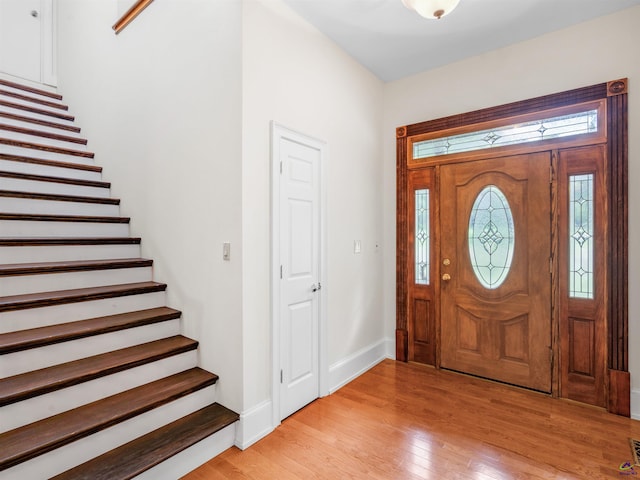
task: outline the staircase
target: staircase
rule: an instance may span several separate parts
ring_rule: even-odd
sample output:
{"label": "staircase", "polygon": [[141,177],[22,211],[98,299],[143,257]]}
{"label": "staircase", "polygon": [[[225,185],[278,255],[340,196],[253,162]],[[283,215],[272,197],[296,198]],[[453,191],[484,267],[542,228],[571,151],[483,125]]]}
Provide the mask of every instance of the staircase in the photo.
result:
{"label": "staircase", "polygon": [[165,306],[165,285],[153,281],[152,260],[140,258],[140,239],[129,237],[129,218],[119,217],[119,200],[110,197],[110,184],[103,181],[99,168],[60,96],[47,90],[24,86],[0,78],[0,478],[7,480],[153,478],[174,480],[233,444],[237,414],[214,402],[217,376],[196,366],[198,342],[180,335],[180,312]]}

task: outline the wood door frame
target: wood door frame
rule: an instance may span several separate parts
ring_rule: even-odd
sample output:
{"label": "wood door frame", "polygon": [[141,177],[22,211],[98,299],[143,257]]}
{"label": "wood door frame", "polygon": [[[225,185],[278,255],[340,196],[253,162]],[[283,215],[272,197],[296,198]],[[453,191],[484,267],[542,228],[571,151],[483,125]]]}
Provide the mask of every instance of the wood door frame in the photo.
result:
{"label": "wood door frame", "polygon": [[[410,251],[408,239],[409,227],[407,214],[408,210],[409,193],[407,188],[409,173],[414,166],[409,165],[411,139],[441,131],[498,121],[506,118],[590,102],[602,101],[605,107],[607,167],[606,172],[609,208],[607,214],[609,250],[606,323],[607,327],[608,407],[609,412],[630,416],[630,376],[628,370],[628,232],[628,82],[626,78],[608,82],[480,110],[399,127],[396,130],[397,181],[396,252],[396,358],[401,361],[408,361],[408,296],[410,279],[407,264]],[[556,149],[561,145],[553,144],[548,149]],[[439,360],[436,353],[436,367]]]}
{"label": "wood door frame", "polygon": [[328,148],[326,142],[295,131],[272,120],[271,125],[271,296],[271,370],[272,374],[271,385],[271,417],[272,429],[281,424],[280,411],[280,371],[281,367],[280,316],[280,212],[279,203],[281,184],[279,146],[279,140],[285,138],[318,149],[320,153],[320,243],[319,276],[322,287],[318,292],[319,316],[318,339],[319,397],[329,395],[328,342],[327,299],[328,286],[327,263],[327,207],[326,168]]}

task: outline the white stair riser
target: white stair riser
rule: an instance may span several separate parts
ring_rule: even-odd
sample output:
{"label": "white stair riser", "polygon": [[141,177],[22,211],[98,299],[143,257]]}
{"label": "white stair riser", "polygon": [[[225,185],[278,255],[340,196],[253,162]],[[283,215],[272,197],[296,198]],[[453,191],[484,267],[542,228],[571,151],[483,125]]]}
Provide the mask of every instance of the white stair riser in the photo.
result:
{"label": "white stair riser", "polygon": [[206,438],[139,475],[132,478],[135,480],[173,480],[181,478],[226,450],[234,446],[237,422]]}
{"label": "white stair riser", "polygon": [[215,396],[215,385],[198,391],[97,433],[16,466],[3,472],[3,480],[17,480],[49,478],[126,443],[213,403]]}
{"label": "white stair riser", "polygon": [[44,246],[0,246],[0,264],[11,264],[35,262],[47,262],[81,260],[94,260],[128,258],[139,258],[141,255],[141,249],[139,244],[117,244],[115,245],[56,245]]}
{"label": "white stair riser", "polygon": [[69,184],[65,183],[21,179],[4,177],[0,176],[0,190],[23,191],[41,193],[84,196],[103,198],[110,198],[110,188]]}
{"label": "white stair riser", "polygon": [[166,291],[157,292],[81,302],[37,308],[0,312],[0,333],[4,333],[81,320],[165,306],[166,302]]}
{"label": "white stair riser", "polygon": [[[53,106],[43,105],[37,102],[31,101],[27,99],[22,99],[0,93],[0,100],[6,101],[15,104],[23,105],[50,112],[59,113],[66,115],[71,115],[67,109],[57,108]],[[21,92],[13,91],[20,95],[32,98],[37,100],[41,100],[58,105],[65,105],[61,102],[53,98],[48,98],[27,92]],[[0,85],[1,90],[8,90],[4,85]]]}
{"label": "white stair riser", "polygon": [[[35,130],[41,132],[56,134],[80,139],[84,139],[83,135],[80,133],[62,128],[53,127],[27,121],[20,120],[12,118],[8,118],[0,115],[0,124]],[[59,124],[68,125],[51,117],[48,121]],[[28,113],[26,111],[19,116],[25,117],[29,117]],[[0,112],[4,109],[0,106]]]}
{"label": "white stair riser", "polygon": [[0,432],[8,431],[81,406],[125,391],[195,367],[197,359],[196,351],[191,351],[153,362],[87,382],[4,406],[2,407],[3,415],[3,422],[0,426]]}
{"label": "white stair riser", "polygon": [[66,290],[132,283],[152,281],[153,275],[151,267],[138,267],[132,268],[56,273],[13,276],[0,276],[0,296],[9,296],[61,290]]}
{"label": "white stair riser", "polygon": [[81,222],[34,221],[12,220],[0,220],[0,231],[4,238],[65,237],[80,237],[84,238],[97,237],[125,237],[129,236],[129,225],[126,223],[103,223]]}
{"label": "white stair riser", "polygon": [[[4,406],[2,427],[3,431],[8,431],[75,408],[125,391],[195,367],[197,354],[193,351],[173,356],[80,384]],[[5,416],[7,420],[7,427],[4,421]]]}
{"label": "white stair riser", "polygon": [[[94,181],[102,181],[102,176],[100,172],[61,167],[0,159],[0,171],[40,175],[54,177],[76,179]],[[37,155],[29,155],[29,157],[37,158]]]}
{"label": "white stair riser", "polygon": [[[57,88],[48,85],[30,81],[25,79],[14,77],[8,74],[0,72],[0,78],[7,81],[20,84],[29,87],[31,87],[51,93],[57,93]],[[24,90],[5,85],[1,85],[0,88],[4,90],[45,100],[50,100],[54,102],[60,102],[57,99],[37,93],[28,92]]]}
{"label": "white stair riser", "polygon": [[[0,110],[9,113],[25,116],[31,118],[48,121],[52,121],[58,123],[67,125],[74,126],[74,122],[69,120],[59,118],[44,114],[40,114],[26,111],[20,108],[16,108],[0,105]],[[7,97],[3,97],[2,100],[16,104],[22,104],[16,100]],[[34,105],[29,105],[29,106],[40,109],[41,108]],[[68,112],[63,112],[64,114],[68,114]],[[47,110],[43,108],[42,110]]]}
{"label": "white stair riser", "polygon": [[[13,131],[0,128],[0,138],[10,139],[23,142],[27,142],[54,147],[58,147],[63,148],[81,151],[87,151],[87,146],[84,144],[55,139]],[[0,124],[4,123],[1,116],[0,119]]]}
{"label": "white stair riser", "polygon": [[93,216],[119,216],[119,205],[96,203],[64,201],[24,198],[8,197],[0,196],[0,212],[7,213],[36,214],[70,215]]}
{"label": "white stair riser", "polygon": [[[95,165],[94,159],[81,156],[73,155],[64,153],[50,152],[49,151],[10,145],[0,144],[0,153],[12,154],[26,156],[31,156],[43,159],[50,160],[87,165]],[[46,142],[33,142],[36,143],[46,144]],[[72,150],[82,150],[77,147]]]}
{"label": "white stair riser", "polygon": [[3,355],[0,365],[0,378],[7,377],[95,355],[173,336],[180,334],[180,319],[175,319],[168,321],[160,322],[152,324],[89,337]]}

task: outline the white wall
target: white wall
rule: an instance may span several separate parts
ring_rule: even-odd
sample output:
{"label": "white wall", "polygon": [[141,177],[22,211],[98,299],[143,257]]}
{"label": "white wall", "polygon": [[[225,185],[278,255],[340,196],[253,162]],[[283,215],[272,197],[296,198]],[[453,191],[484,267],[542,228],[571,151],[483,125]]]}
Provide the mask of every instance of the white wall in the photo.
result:
{"label": "white wall", "polygon": [[[123,199],[123,215],[131,215],[133,234],[142,236],[144,254],[154,259],[157,279],[169,283],[169,304],[183,311],[184,333],[201,341],[202,366],[219,374],[219,401],[243,414],[266,404],[271,398],[270,261],[270,124],[272,120],[328,143],[327,188],[327,271],[328,365],[340,365],[340,373],[349,371],[342,362],[368,350],[378,352],[385,339],[382,312],[383,204],[382,191],[382,82],[278,0],[164,0],[153,3],[117,37],[110,29],[118,14],[119,0],[59,0],[59,85],[105,171],[105,179],[113,182],[114,195]],[[232,262],[221,261],[221,242],[232,242]],[[353,240],[362,241],[362,254],[353,254]]]}
{"label": "white wall", "polygon": [[[640,184],[640,96],[637,91],[640,86],[640,66],[637,47],[640,43],[640,6],[576,26],[385,85],[384,154],[385,242],[388,247],[395,237],[395,127],[590,85],[625,77],[629,78],[629,226],[629,322],[630,368],[632,380],[632,414],[640,418],[640,296],[640,255],[636,247],[640,244],[640,191],[633,186]],[[387,335],[391,335],[395,328],[395,283],[392,276],[395,271],[394,255],[390,254],[385,257],[385,314]]]}
{"label": "white wall", "polygon": [[[383,340],[382,295],[382,243],[378,254],[374,243],[382,241],[382,134],[382,84],[379,80],[278,0],[245,0],[243,18],[243,334],[245,354],[245,406],[252,406],[270,397],[271,383],[270,292],[270,124],[273,120],[287,127],[326,142],[328,146],[327,184],[328,212],[328,282],[325,286],[328,302],[328,363],[332,365]],[[362,254],[353,254],[353,240],[362,240]]]}
{"label": "white wall", "polygon": [[[122,215],[131,216],[132,234],[142,236],[143,255],[155,259],[154,270],[156,280],[168,283],[169,305],[182,310],[185,335],[200,340],[201,366],[220,375],[218,401],[239,412],[242,407],[242,368],[241,145],[241,3],[236,0],[165,0],[154,2],[130,25],[116,37],[110,26],[118,19],[119,0],[58,0],[59,90],[64,96],[89,142],[89,149],[95,151],[97,163],[104,166],[104,179],[113,183],[113,195],[122,199]],[[225,240],[232,243],[231,262],[222,262],[222,244]]]}

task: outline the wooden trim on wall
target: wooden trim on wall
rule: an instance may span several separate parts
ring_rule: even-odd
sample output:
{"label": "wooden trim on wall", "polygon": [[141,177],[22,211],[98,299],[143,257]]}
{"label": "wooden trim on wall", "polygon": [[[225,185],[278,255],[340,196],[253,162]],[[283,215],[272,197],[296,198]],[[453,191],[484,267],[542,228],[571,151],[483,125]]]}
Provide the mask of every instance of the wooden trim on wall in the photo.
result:
{"label": "wooden trim on wall", "polygon": [[592,101],[596,101],[607,97],[607,83],[600,84],[536,98],[484,109],[418,123],[404,127],[407,137],[474,124],[495,120],[505,117],[515,116],[565,106]]}
{"label": "wooden trim on wall", "polygon": [[609,82],[608,99],[608,149],[609,171],[608,184],[610,217],[610,250],[611,260],[609,266],[610,283],[609,288],[608,337],[609,342],[608,365],[611,370],[628,371],[628,203],[628,132],[627,111],[628,105],[626,79]]}
{"label": "wooden trim on wall", "polygon": [[610,369],[609,372],[608,384],[609,388],[608,397],[608,404],[607,408],[609,412],[628,417],[630,416],[630,372]]}
{"label": "wooden trim on wall", "polygon": [[152,0],[137,0],[131,7],[112,27],[116,34],[118,34],[130,23],[148,6],[154,1]]}
{"label": "wooden trim on wall", "polygon": [[397,215],[396,246],[397,258],[404,260],[396,262],[396,360],[408,362],[408,343],[407,320],[408,295],[407,282],[408,278],[406,265],[408,228],[406,216],[408,207],[407,203],[408,171],[406,167],[407,147],[406,127],[400,127],[396,129],[397,147]]}

